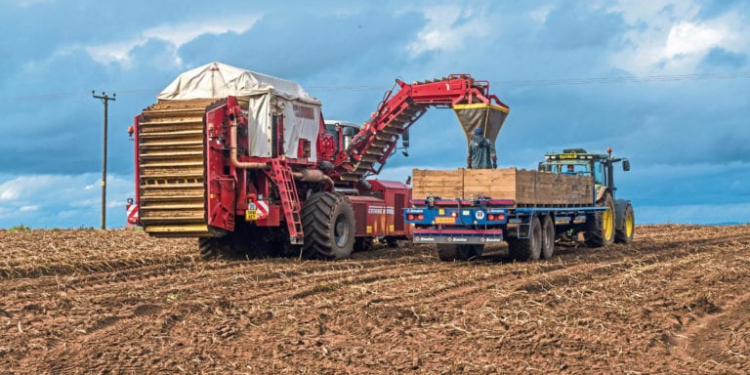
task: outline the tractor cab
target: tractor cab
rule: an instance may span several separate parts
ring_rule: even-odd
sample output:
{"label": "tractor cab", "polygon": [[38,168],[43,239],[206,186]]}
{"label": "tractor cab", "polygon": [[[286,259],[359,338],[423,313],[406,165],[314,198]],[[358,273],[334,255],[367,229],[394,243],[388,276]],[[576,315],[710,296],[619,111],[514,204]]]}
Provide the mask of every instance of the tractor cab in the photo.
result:
{"label": "tractor cab", "polygon": [[353,138],[360,130],[360,126],[354,123],[336,120],[325,120],[325,134],[333,136],[335,147],[335,154],[340,153],[338,151],[347,150]]}
{"label": "tractor cab", "polygon": [[608,148],[608,153],[589,153],[583,149],[564,149],[562,153],[546,153],[545,160],[539,163],[539,171],[554,173],[578,175],[591,176],[594,180],[597,189],[602,186],[606,186],[615,189],[614,184],[614,176],[613,165],[618,162],[622,162],[624,171],[630,171],[630,163],[628,159],[622,158],[613,158],[611,154],[612,150]]}

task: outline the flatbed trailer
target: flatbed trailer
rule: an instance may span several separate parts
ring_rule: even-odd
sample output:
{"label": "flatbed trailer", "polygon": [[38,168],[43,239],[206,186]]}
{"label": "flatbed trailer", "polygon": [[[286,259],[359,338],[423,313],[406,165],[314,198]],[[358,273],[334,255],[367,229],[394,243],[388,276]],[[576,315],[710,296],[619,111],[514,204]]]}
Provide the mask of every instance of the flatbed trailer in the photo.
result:
{"label": "flatbed trailer", "polygon": [[425,199],[411,199],[412,208],[405,209],[407,223],[416,225],[413,231],[413,242],[422,244],[426,243],[443,244],[483,244],[502,243],[506,237],[524,239],[530,238],[530,231],[534,217],[543,220],[546,216],[554,217],[555,232],[562,233],[586,223],[586,217],[601,211],[606,211],[606,207],[589,206],[575,207],[544,207],[514,208],[513,201],[486,200],[482,199],[473,201],[440,200],[434,201],[431,207]]}
{"label": "flatbed trailer", "polygon": [[[485,245],[507,242],[511,257],[521,261],[552,258],[555,240],[561,238],[575,239],[583,232],[586,245],[593,247],[606,246],[614,242],[629,243],[633,240],[634,214],[629,200],[615,200],[612,167],[615,162],[626,160],[613,158],[605,154],[589,154],[577,149],[558,154],[547,155],[546,162],[539,163],[539,171],[496,170],[472,171],[468,170],[450,171],[414,171],[416,177],[411,207],[404,210],[405,222],[414,226],[412,232],[412,242],[418,244],[437,244],[440,258],[446,261],[468,259],[481,254]],[[427,191],[425,186],[440,193],[458,195],[458,198],[445,199],[430,193],[424,198]],[[472,198],[468,192],[482,192],[489,192],[492,197],[481,194]],[[442,176],[448,176],[449,184],[440,184]],[[575,165],[578,170],[568,169],[567,165]],[[623,169],[629,170],[629,162],[625,162]],[[465,177],[456,179],[457,174]]]}

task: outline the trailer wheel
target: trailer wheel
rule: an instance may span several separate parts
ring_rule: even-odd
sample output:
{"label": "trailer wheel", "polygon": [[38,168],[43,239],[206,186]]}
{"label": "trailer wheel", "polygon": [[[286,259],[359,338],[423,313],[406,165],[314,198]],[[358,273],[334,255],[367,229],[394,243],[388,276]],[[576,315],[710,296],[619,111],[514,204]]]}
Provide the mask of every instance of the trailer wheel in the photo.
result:
{"label": "trailer wheel", "polygon": [[442,244],[438,244],[438,255],[441,261],[453,261],[457,260],[464,261],[468,260],[473,257],[480,256],[483,251],[483,245],[464,245]]}
{"label": "trailer wheel", "polygon": [[541,255],[543,259],[547,260],[551,259],[554,251],[555,241],[555,227],[554,222],[551,216],[549,215],[544,217],[542,227],[542,234]]}
{"label": "trailer wheel", "polygon": [[319,258],[330,260],[348,258],[352,253],[355,240],[355,222],[353,209],[344,195],[327,192],[312,194],[302,207],[301,215],[304,234],[303,257],[308,259]]}
{"label": "trailer wheel", "polygon": [[633,209],[631,205],[627,205],[624,214],[624,221],[622,227],[615,232],[615,242],[618,243],[628,244],[632,242],[634,234],[634,228],[635,222],[634,213]]}
{"label": "trailer wheel", "polygon": [[439,260],[449,262],[458,259],[458,245],[446,244],[439,244],[437,245]]}
{"label": "trailer wheel", "polygon": [[606,193],[603,197],[597,204],[597,206],[610,208],[609,210],[601,211],[588,215],[586,220],[584,236],[586,246],[591,247],[601,247],[610,245],[614,242],[615,232],[615,206],[611,194]]}
{"label": "trailer wheel", "polygon": [[528,239],[517,239],[508,241],[510,256],[517,261],[539,260],[541,255],[542,245],[542,227],[538,217],[533,217],[530,231],[530,235]]}

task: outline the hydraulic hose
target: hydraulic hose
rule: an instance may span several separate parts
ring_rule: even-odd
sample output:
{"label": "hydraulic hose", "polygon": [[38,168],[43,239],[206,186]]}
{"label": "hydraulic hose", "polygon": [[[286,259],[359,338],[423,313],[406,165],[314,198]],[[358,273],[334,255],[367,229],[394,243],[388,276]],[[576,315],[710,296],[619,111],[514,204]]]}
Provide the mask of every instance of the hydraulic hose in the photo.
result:
{"label": "hydraulic hose", "polygon": [[264,169],[268,168],[268,164],[260,162],[241,162],[238,160],[237,149],[237,122],[234,118],[230,123],[230,158],[231,162],[236,168],[245,169]]}

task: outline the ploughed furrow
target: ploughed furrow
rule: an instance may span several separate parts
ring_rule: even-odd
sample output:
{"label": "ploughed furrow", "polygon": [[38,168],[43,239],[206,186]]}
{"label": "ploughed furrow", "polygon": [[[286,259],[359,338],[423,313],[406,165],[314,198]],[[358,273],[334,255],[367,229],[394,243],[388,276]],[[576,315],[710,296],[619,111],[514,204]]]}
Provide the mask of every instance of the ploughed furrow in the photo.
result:
{"label": "ploughed furrow", "polygon": [[394,259],[378,262],[369,262],[360,264],[319,262],[301,264],[293,260],[283,260],[277,267],[269,268],[264,261],[254,261],[198,262],[183,269],[173,268],[164,272],[158,269],[140,274],[136,273],[112,279],[103,278],[93,282],[70,288],[70,293],[80,299],[89,296],[95,299],[107,298],[124,292],[148,289],[160,294],[169,295],[190,293],[196,296],[208,285],[212,285],[207,292],[212,295],[214,287],[228,290],[236,290],[246,298],[250,297],[255,298],[256,293],[260,295],[279,293],[293,289],[293,285],[287,287],[288,283],[322,282],[328,279],[334,279],[357,273],[380,272],[391,269],[398,269],[410,267]]}
{"label": "ploughed furrow", "polygon": [[185,100],[183,101],[160,101],[142,112],[138,125],[138,149],[140,220],[148,234],[158,236],[210,236],[207,223],[205,191],[205,142],[204,116],[206,108],[214,100]]}
{"label": "ploughed furrow", "polygon": [[[209,281],[213,287],[223,289],[226,300],[233,301],[241,301],[273,303],[279,303],[292,299],[299,299],[321,293],[332,292],[348,286],[363,284],[377,280],[405,277],[412,266],[397,263],[389,264],[379,264],[375,263],[370,267],[329,267],[322,269],[316,269],[313,273],[308,270],[279,270],[262,275],[248,275],[240,273],[217,275],[208,275],[199,282],[193,283],[181,283],[173,288],[165,289],[165,293],[189,293],[197,298],[204,295],[199,289]],[[423,271],[429,273],[434,271]]]}

